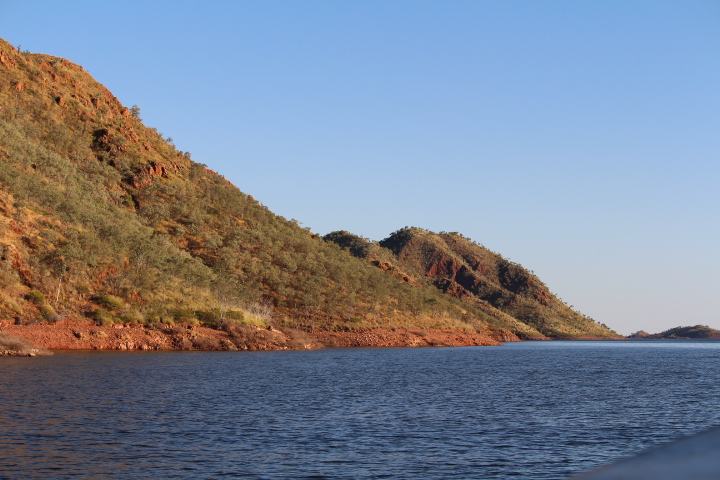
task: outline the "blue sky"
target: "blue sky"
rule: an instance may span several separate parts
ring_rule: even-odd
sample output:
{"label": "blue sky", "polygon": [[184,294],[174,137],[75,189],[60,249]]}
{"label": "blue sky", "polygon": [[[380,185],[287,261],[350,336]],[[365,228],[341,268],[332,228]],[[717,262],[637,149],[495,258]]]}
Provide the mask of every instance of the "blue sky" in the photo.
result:
{"label": "blue sky", "polygon": [[294,218],[321,235],[342,228],[378,241],[406,224],[436,231],[457,231],[535,272],[558,295],[579,310],[625,334],[641,329],[654,332],[680,325],[706,324],[720,329],[720,3],[713,1],[271,1],[128,1],[120,2],[0,0],[0,37],[25,50],[64,57],[83,66],[128,106],[139,105],[145,123],[174,139],[174,143],[285,218]]}

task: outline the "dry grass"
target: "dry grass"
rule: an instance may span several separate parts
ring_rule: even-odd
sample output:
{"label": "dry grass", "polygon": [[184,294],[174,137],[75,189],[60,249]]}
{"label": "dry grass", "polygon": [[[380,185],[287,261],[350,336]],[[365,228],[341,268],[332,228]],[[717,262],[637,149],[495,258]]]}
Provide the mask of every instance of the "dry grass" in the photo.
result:
{"label": "dry grass", "polygon": [[26,356],[49,355],[53,354],[50,351],[36,347],[23,338],[0,332],[0,356]]}

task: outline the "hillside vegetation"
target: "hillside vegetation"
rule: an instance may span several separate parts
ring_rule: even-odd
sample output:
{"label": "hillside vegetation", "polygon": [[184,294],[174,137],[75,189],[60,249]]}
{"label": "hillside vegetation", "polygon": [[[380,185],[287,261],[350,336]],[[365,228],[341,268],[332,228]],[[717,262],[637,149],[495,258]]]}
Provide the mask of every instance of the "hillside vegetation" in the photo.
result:
{"label": "hillside vegetation", "polygon": [[[379,244],[364,242],[365,254],[332,238],[327,240],[272,212],[220,176],[176,149],[171,140],[142,123],[138,107],[127,108],[79,66],[58,57],[21,52],[0,39],[0,317],[19,324],[91,319],[102,326],[120,322],[159,324],[186,323],[226,328],[230,322],[311,329],[438,328],[485,332],[501,337],[516,334],[529,339],[547,336],[614,336],[613,332],[577,314],[555,299],[534,276],[456,235],[434,234],[417,229],[401,230]],[[447,259],[462,267],[451,276]]]}
{"label": "hillside vegetation", "polygon": [[694,326],[675,327],[659,333],[652,334],[642,331],[637,332],[628,336],[628,338],[641,339],[662,339],[713,338],[720,338],[720,330],[713,329],[705,325],[696,325]]}
{"label": "hillside vegetation", "polygon": [[431,285],[448,296],[459,299],[488,315],[490,323],[510,330],[522,338],[574,338],[586,336],[598,337],[609,336],[608,328],[573,310],[562,302],[531,272],[457,233],[434,233],[423,229],[405,227],[376,244],[346,232],[334,232],[324,237],[349,249],[351,253],[392,274],[399,275],[406,281]]}

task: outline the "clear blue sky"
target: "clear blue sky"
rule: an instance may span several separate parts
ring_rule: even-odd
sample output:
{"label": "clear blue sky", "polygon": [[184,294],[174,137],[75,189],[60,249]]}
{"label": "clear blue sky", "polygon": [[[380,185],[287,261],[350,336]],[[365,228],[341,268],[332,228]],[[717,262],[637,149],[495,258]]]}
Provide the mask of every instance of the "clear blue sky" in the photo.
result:
{"label": "clear blue sky", "polygon": [[284,217],[295,218],[321,235],[341,228],[377,240],[406,225],[438,231],[458,231],[536,272],[555,293],[579,310],[625,334],[641,329],[654,332],[680,325],[706,324],[720,329],[720,1],[588,1],[125,1],[121,2],[0,0],[0,36],[25,50],[64,57],[81,65],[128,106],[139,105],[146,124],[173,138],[176,144]]}

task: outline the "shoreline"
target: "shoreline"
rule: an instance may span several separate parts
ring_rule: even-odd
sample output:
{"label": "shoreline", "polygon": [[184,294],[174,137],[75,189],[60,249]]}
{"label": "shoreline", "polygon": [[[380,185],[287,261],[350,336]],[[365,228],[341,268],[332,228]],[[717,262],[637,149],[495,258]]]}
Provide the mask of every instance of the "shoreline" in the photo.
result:
{"label": "shoreline", "polygon": [[[260,351],[283,350],[315,350],[325,348],[361,348],[499,346],[503,343],[525,341],[510,333],[498,334],[446,329],[396,329],[380,328],[365,330],[329,330],[316,328],[311,332],[293,329],[249,325],[231,324],[222,329],[186,324],[165,325],[129,324],[115,324],[108,326],[98,326],[92,321],[66,321],[50,324],[18,325],[0,321],[0,356],[32,356],[49,354],[53,351],[75,350],[160,351]],[[608,338],[580,337],[555,340],[624,340]]]}
{"label": "shoreline", "polygon": [[[520,341],[517,337],[506,335],[502,338],[495,338],[491,335],[457,330],[413,329],[374,329],[363,331],[338,331],[315,329],[311,332],[248,325],[229,325],[222,330],[187,324],[164,325],[124,324],[100,326],[91,321],[64,321],[52,324],[18,325],[0,322],[0,333],[27,349],[36,349],[40,351],[87,350],[164,351],[219,351],[312,350],[327,348],[414,347],[467,346],[500,346],[502,341]],[[0,356],[16,355],[25,356],[25,353],[16,353],[0,344]]]}

